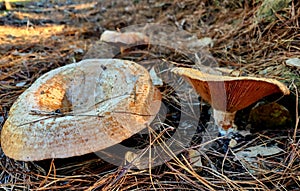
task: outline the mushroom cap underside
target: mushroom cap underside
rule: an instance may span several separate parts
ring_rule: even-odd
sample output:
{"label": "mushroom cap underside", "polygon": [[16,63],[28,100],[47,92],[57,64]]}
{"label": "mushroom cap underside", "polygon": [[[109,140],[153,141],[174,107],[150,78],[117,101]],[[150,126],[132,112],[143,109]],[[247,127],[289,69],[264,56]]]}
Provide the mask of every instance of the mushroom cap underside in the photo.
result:
{"label": "mushroom cap underside", "polygon": [[4,125],[1,134],[1,145],[3,150],[6,155],[17,160],[29,161],[32,160],[40,160],[50,158],[62,158],[85,154],[103,149],[118,143],[138,132],[153,120],[160,107],[161,99],[160,92],[153,86],[148,73],[146,69],[136,63],[128,61],[113,59],[90,59],[58,68],[45,74],[38,79],[22,94],[18,98],[11,108],[9,116]]}
{"label": "mushroom cap underside", "polygon": [[281,93],[285,95],[289,94],[289,89],[282,83],[278,81],[273,79],[250,77],[237,77],[221,76],[209,74],[204,73],[195,69],[178,67],[171,70],[173,72],[184,77],[193,87],[198,94],[206,101],[211,104],[214,109],[222,111],[231,112],[235,112],[244,108],[254,103],[260,99],[266,96],[276,93]]}

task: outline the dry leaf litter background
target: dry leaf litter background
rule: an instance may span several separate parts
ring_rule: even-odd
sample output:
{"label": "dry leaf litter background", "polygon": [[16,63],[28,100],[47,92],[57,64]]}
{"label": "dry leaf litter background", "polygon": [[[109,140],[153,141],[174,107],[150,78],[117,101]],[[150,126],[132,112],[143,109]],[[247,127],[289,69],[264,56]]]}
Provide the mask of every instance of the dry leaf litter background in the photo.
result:
{"label": "dry leaf litter background", "polygon": [[[155,189],[204,190],[254,190],[258,189],[269,190],[291,190],[299,188],[299,138],[297,126],[298,115],[299,69],[299,24],[300,4],[296,1],[286,1],[282,4],[274,2],[271,13],[267,3],[259,1],[198,1],[190,0],[169,2],[163,1],[47,1],[25,2],[11,3],[12,10],[1,12],[0,23],[0,92],[1,114],[0,121],[2,126],[10,108],[20,94],[26,90],[41,75],[58,67],[80,61],[84,56],[89,57],[88,52],[96,46],[101,34],[106,30],[120,30],[124,27],[147,23],[166,24],[179,29],[183,29],[196,36],[191,40],[198,43],[187,42],[176,50],[158,46],[134,47],[115,57],[132,60],[150,69],[154,62],[160,71],[171,66],[197,66],[197,60],[205,58],[207,63],[220,65],[228,75],[243,75],[273,78],[285,83],[290,89],[292,95],[279,101],[290,111],[293,122],[290,126],[278,129],[259,131],[255,134],[248,136],[227,153],[223,153],[218,143],[211,145],[209,150],[202,153],[197,144],[191,145],[195,150],[184,150],[179,153],[168,153],[175,158],[156,168],[137,170],[127,168],[128,166],[115,166],[104,161],[92,154],[67,159],[49,160],[37,162],[21,162],[10,159],[1,152],[1,187],[9,190],[18,189],[48,190],[53,189],[100,190],[125,190],[136,189],[151,190]],[[175,121],[179,111],[175,107],[177,98],[169,87],[159,87],[167,104],[168,112]],[[237,115],[239,126],[246,128],[249,108]],[[160,44],[170,44],[167,33],[158,35]],[[201,112],[208,114],[209,107],[204,104]],[[263,156],[261,149],[267,149],[271,156]],[[202,41],[206,46],[199,51],[197,45]],[[203,118],[204,126],[208,116],[200,116]],[[191,166],[191,160],[197,165]],[[134,140],[142,141],[136,136]]]}

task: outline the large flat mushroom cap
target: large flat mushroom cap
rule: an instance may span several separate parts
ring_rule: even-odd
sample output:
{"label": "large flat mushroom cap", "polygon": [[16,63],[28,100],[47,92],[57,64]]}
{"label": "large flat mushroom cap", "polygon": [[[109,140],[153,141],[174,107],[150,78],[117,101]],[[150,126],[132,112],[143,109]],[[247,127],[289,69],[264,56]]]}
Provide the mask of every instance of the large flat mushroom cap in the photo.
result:
{"label": "large flat mushroom cap", "polygon": [[278,81],[273,79],[250,77],[237,77],[221,76],[204,73],[198,70],[190,68],[177,67],[177,68],[172,69],[172,72],[182,76],[189,81],[198,94],[206,101],[211,104],[213,108],[220,111],[224,111],[233,113],[246,107],[266,96],[276,93],[281,93],[285,95],[289,94],[289,89],[282,83]]}
{"label": "large flat mushroom cap", "polygon": [[136,63],[128,61],[113,59],[90,59],[55,69],[45,74],[38,79],[22,94],[18,98],[11,108],[8,118],[3,127],[1,134],[1,145],[3,150],[6,155],[17,160],[29,161],[32,160],[40,160],[50,158],[62,158],[81,155],[103,149],[118,143],[138,132],[144,128],[153,120],[160,107],[161,101],[161,96],[159,91],[153,86],[149,75],[146,69]]}

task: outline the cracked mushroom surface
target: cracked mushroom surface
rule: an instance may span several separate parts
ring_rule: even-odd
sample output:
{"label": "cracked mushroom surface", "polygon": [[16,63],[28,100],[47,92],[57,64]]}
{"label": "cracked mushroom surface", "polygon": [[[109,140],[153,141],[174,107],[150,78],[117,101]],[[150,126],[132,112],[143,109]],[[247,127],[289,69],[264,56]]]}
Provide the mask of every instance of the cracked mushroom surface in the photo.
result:
{"label": "cracked mushroom surface", "polygon": [[39,78],[24,92],[19,97],[10,109],[9,116],[4,125],[1,134],[1,145],[5,154],[13,159],[27,161],[39,160],[51,158],[63,158],[81,155],[101,150],[118,143],[138,132],[144,128],[152,121],[159,110],[161,102],[161,94],[153,85],[146,69],[136,63],[129,61],[114,59],[88,59],[80,62],[64,66],[51,71],[43,75]]}
{"label": "cracked mushroom surface", "polygon": [[225,135],[230,131],[234,130],[234,121],[235,115],[237,111],[243,109],[259,100],[269,95],[276,93],[280,93],[287,96],[290,92],[288,88],[282,83],[278,81],[273,79],[250,77],[234,77],[214,75],[205,73],[195,69],[189,68],[178,67],[173,69],[172,68],[172,72],[184,77],[184,79],[188,81],[199,95],[212,106],[213,110],[213,116],[215,123],[219,128],[220,135]]}

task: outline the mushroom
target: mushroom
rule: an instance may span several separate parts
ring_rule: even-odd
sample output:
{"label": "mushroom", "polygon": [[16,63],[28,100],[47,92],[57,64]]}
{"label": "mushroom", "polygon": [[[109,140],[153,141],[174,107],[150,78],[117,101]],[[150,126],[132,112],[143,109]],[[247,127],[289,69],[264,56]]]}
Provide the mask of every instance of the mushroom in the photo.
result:
{"label": "mushroom", "polygon": [[10,109],[9,116],[4,125],[1,134],[1,145],[4,152],[8,156],[16,160],[29,161],[46,159],[51,158],[63,158],[81,155],[101,150],[118,143],[138,132],[144,128],[152,121],[159,110],[161,102],[161,94],[153,85],[151,81],[150,76],[145,68],[133,62],[129,61],[114,59],[89,59],[76,63],[67,65],[53,70],[43,75],[38,79],[24,92],[19,97]]}
{"label": "mushroom", "polygon": [[112,58],[121,53],[122,54],[126,48],[128,48],[131,46],[149,44],[149,38],[145,35],[141,33],[137,32],[125,32],[123,33],[115,31],[110,31],[108,30],[103,32],[101,36],[99,41],[97,41],[91,45],[90,46],[87,51],[83,58],[85,59],[98,58]]}
{"label": "mushroom", "polygon": [[100,41],[113,44],[120,47],[120,50],[122,54],[126,48],[132,46],[144,44],[149,44],[149,38],[145,35],[139,32],[125,32],[123,33],[115,31],[113,31],[107,30],[103,32],[100,38]]}
{"label": "mushroom", "polygon": [[198,70],[190,68],[177,67],[171,70],[173,72],[184,77],[193,87],[197,93],[201,96],[203,100],[207,101],[213,108],[213,117],[221,135],[226,135],[230,132],[235,130],[234,120],[236,112],[252,104],[262,98],[266,96],[270,95],[274,93],[281,93],[285,95],[289,94],[289,89],[285,85],[278,81],[273,79],[250,77],[237,77],[221,76],[204,73]]}

